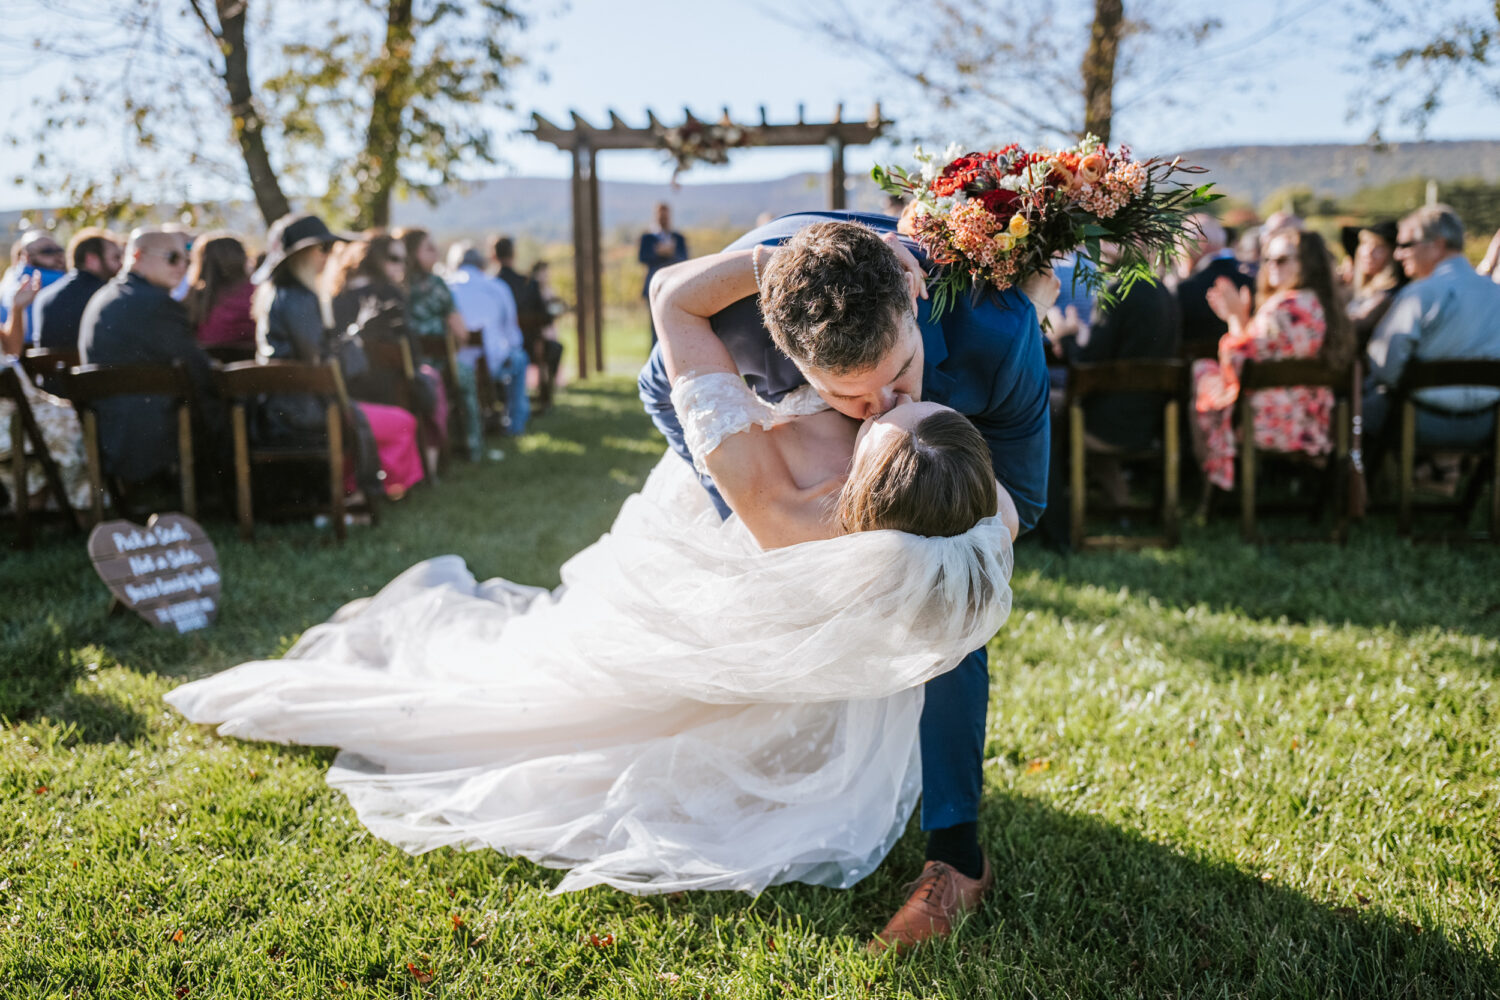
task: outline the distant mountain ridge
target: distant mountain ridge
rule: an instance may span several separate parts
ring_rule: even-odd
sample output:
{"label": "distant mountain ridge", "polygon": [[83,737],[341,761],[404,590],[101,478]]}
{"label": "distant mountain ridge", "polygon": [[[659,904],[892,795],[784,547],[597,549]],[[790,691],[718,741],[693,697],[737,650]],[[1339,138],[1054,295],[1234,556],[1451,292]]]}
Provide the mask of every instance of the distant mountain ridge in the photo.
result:
{"label": "distant mountain ridge", "polygon": [[[1316,194],[1343,197],[1358,190],[1412,178],[1452,181],[1470,178],[1500,183],[1500,139],[1398,143],[1383,146],[1323,144],[1261,145],[1191,149],[1180,153],[1185,161],[1209,168],[1206,176],[1221,192],[1257,204],[1276,190],[1293,185],[1307,186]],[[601,181],[601,226],[608,239],[643,229],[651,223],[654,203],[664,200],[673,204],[675,222],[680,228],[750,229],[761,216],[827,208],[827,174],[807,172],[767,181],[691,184],[674,190],[668,183]],[[418,200],[395,203],[393,225],[427,227],[440,242],[504,232],[544,242],[570,241],[570,182],[566,179],[517,177],[477,181],[451,191],[434,206]],[[881,212],[885,197],[865,175],[851,175],[848,204],[851,209]],[[224,205],[224,212],[241,230],[258,237],[260,228],[250,205]],[[0,233],[14,233],[21,218],[45,213],[0,212]]]}
{"label": "distant mountain ridge", "polygon": [[1292,185],[1306,185],[1317,195],[1346,196],[1359,190],[1414,178],[1441,182],[1474,179],[1500,183],[1500,140],[1466,140],[1402,143],[1391,143],[1384,146],[1323,144],[1216,147],[1187,150],[1180,154],[1185,161],[1209,168],[1207,176],[1224,192],[1256,204],[1278,189]]}
{"label": "distant mountain ridge", "polygon": [[[1317,194],[1341,197],[1365,189],[1415,177],[1443,182],[1470,178],[1500,183],[1500,139],[1387,144],[1383,146],[1322,144],[1215,147],[1182,151],[1184,161],[1202,166],[1221,192],[1257,204],[1280,188],[1304,184]],[[605,233],[648,226],[655,202],[666,200],[673,205],[675,222],[682,228],[750,228],[764,212],[773,216],[828,207],[827,174],[802,173],[771,181],[689,185],[674,190],[667,184],[601,181],[601,227]],[[505,178],[475,183],[432,206],[417,202],[399,203],[392,211],[399,225],[419,225],[441,234],[476,236],[499,231],[525,233],[544,241],[570,239],[569,182],[563,179]],[[852,176],[848,202],[851,209],[881,212],[885,197],[865,175]]]}

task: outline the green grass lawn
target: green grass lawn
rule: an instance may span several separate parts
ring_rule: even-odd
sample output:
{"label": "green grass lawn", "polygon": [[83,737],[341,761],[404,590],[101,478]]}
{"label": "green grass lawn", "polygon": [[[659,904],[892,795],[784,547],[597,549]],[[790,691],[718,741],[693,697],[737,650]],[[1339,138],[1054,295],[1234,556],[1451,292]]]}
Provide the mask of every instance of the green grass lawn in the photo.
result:
{"label": "green grass lawn", "polygon": [[239,542],[228,520],[207,519],[225,574],[222,617],[210,630],[181,637],[151,630],[133,617],[110,617],[80,539],[51,535],[28,554],[0,554],[0,716],[0,997],[1165,997],[1482,996],[1500,993],[1500,759],[1493,740],[1500,717],[1500,551],[1405,545],[1382,518],[1358,528],[1351,544],[1246,548],[1229,521],[1190,531],[1176,551],[1058,557],[1026,545],[1018,552],[1015,611],[992,645],[992,696],[982,835],[999,877],[987,904],[950,940],[905,959],[865,957],[863,948],[919,867],[923,840],[914,826],[879,872],[847,892],[790,885],[754,898],[716,893],[642,899],[603,889],[552,898],[559,874],[488,852],[409,856],[367,834],[322,778],[333,752],[228,741],[186,724],[159,700],[175,683],[282,650],[299,632],[428,555],[462,552],[476,573],[552,586],[564,558],[598,536],[662,451],[626,378],[576,383],[501,464],[455,467],[437,490],[419,490],[341,547],[306,523],[266,527],[252,545]]}

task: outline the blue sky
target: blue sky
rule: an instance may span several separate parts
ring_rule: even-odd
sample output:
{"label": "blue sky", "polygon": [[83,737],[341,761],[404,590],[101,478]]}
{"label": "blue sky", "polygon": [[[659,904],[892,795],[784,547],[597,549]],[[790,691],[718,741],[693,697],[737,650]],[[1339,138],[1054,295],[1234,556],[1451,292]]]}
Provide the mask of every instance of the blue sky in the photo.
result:
{"label": "blue sky", "polygon": [[[847,117],[863,117],[877,98],[894,108],[909,91],[872,70],[867,62],[796,24],[804,7],[795,0],[572,0],[565,12],[537,17],[523,39],[534,67],[547,72],[524,71],[511,94],[520,111],[536,110],[561,123],[572,109],[599,125],[612,107],[632,124],[644,124],[647,106],[668,122],[679,119],[684,106],[711,118],[726,104],[736,118],[753,121],[764,104],[773,121],[793,120],[800,102],[810,118],[827,117],[842,100]],[[1262,4],[1203,3],[1226,20],[1224,37],[1244,37],[1277,13],[1296,18],[1279,36],[1242,51],[1218,49],[1224,72],[1196,106],[1147,118],[1122,118],[1116,138],[1150,154],[1195,146],[1298,142],[1358,142],[1368,133],[1367,125],[1346,120],[1354,59],[1325,44],[1352,33],[1348,14],[1340,4],[1276,0]],[[756,179],[827,168],[827,153],[814,149],[745,151],[729,167],[696,169],[685,176],[684,183]],[[10,108],[25,108],[35,95],[49,93],[67,74],[67,67],[56,63],[36,65],[34,56],[15,42],[0,46],[0,73]],[[566,176],[568,157],[513,131],[524,125],[520,116],[496,118],[505,173],[528,176]],[[1431,124],[1432,138],[1493,138],[1500,134],[1500,116],[1477,115],[1475,104],[1460,97]],[[609,179],[662,181],[671,174],[658,152],[619,152],[601,157],[600,174]],[[876,155],[889,159],[891,149],[850,152],[850,169],[864,169]],[[6,184],[0,191],[0,209],[35,202]],[[34,150],[5,151],[26,163]]]}

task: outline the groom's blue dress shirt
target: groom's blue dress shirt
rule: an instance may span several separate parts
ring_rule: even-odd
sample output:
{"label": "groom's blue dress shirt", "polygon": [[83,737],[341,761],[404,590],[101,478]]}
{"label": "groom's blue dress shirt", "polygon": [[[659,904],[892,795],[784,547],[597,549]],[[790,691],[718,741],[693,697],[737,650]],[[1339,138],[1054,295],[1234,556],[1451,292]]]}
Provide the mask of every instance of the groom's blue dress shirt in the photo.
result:
{"label": "groom's blue dress shirt", "polygon": [[[918,315],[924,346],[923,398],[950,406],[970,419],[988,442],[997,478],[1013,496],[1023,531],[1032,527],[1045,507],[1050,439],[1047,371],[1038,319],[1030,300],[1015,288],[1001,292],[991,291],[977,302],[959,301],[937,323],[930,319],[930,301],[920,302]],[[749,384],[761,396],[773,401],[806,382],[791,361],[776,347],[760,319],[755,299],[749,296],[712,317],[712,325]],[[658,344],[641,373],[638,387],[646,409],[675,452],[691,462],[670,397],[670,384]],[[808,224],[829,219],[857,221],[881,232],[895,231],[896,220],[886,216],[846,212],[809,212],[785,216],[749,232],[725,249],[735,250],[782,243]],[[702,482],[723,515],[729,510],[706,475]],[[906,246],[921,258],[921,251],[909,240]]]}

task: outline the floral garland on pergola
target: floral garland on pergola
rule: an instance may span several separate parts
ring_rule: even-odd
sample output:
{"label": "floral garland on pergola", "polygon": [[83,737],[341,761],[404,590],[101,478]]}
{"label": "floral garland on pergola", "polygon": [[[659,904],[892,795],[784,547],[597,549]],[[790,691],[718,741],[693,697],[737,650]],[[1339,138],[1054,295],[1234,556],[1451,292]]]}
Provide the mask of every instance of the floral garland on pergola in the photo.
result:
{"label": "floral garland on pergola", "polygon": [[658,142],[674,166],[672,183],[676,185],[679,175],[699,163],[718,165],[727,164],[730,149],[749,147],[756,142],[754,129],[733,123],[727,117],[716,123],[704,123],[690,116],[683,124],[657,131]]}

